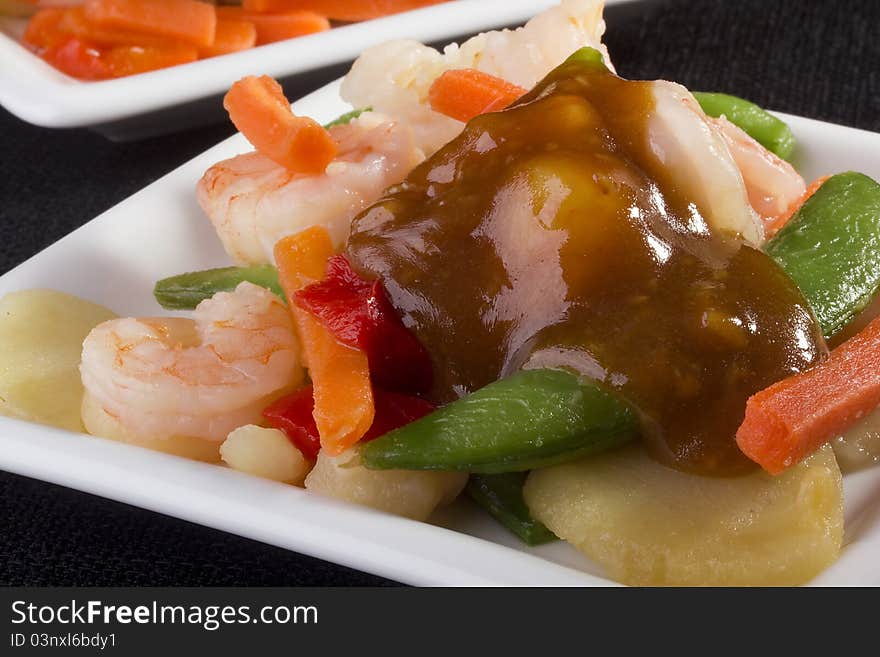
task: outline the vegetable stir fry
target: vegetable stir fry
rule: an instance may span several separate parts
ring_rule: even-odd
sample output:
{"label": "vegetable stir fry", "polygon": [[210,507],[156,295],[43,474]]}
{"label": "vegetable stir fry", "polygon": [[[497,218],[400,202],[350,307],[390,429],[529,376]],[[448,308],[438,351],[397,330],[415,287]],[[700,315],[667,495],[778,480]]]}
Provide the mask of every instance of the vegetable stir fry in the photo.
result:
{"label": "vegetable stir fry", "polygon": [[0,14],[31,15],[23,36],[23,43],[47,62],[65,74],[88,81],[118,78],[241,51],[258,46],[326,31],[337,23],[368,20],[439,3],[444,0],[292,0],[243,0],[239,2],[214,2],[207,0],[15,0],[8,6],[0,6]]}
{"label": "vegetable stir fry", "polygon": [[[834,172],[808,185],[797,171],[796,137],[784,122],[752,103],[723,93],[693,93],[672,81],[629,81],[617,75],[604,45],[601,0],[565,0],[518,30],[482,35],[441,53],[412,42],[395,42],[364,52],[342,84],[342,97],[357,109],[326,125],[294,114],[274,80],[249,76],[234,85],[224,101],[231,118],[256,150],[214,165],[198,184],[198,199],[235,265],[173,276],[155,283],[155,299],[165,309],[192,311],[191,318],[118,318],[101,321],[85,339],[81,362],[83,427],[90,433],[209,461],[422,521],[463,492],[529,546],[564,539],[626,584],[780,585],[807,582],[838,558],[843,540],[841,472],[831,443],[852,467],[880,458],[876,420],[880,403],[880,184],[857,172]],[[320,2],[302,4],[343,19],[365,19],[393,3]],[[253,0],[244,11],[279,11],[292,2]]]}

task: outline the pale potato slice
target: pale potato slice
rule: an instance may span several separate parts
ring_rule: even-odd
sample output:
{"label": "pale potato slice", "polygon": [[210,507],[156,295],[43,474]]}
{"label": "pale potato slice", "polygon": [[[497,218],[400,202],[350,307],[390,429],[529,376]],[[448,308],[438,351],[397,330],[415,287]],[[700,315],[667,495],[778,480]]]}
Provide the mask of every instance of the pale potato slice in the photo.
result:
{"label": "pale potato slice", "polygon": [[116,315],[104,307],[65,293],[43,289],[32,289],[8,294],[0,300],[0,414],[80,432],[84,429],[79,416],[83,390],[78,369],[83,341],[92,328]]}
{"label": "pale potato slice", "polygon": [[833,447],[842,471],[849,472],[880,463],[880,407],[864,417],[855,425],[842,435],[834,439],[831,443]]}
{"label": "pale potato slice", "polygon": [[82,399],[81,418],[86,429],[91,435],[143,447],[178,456],[211,463],[219,462],[221,441],[211,441],[196,437],[184,436],[160,437],[154,438],[134,436],[121,425],[117,419],[108,414],[89,392],[85,392]]}
{"label": "pale potato slice", "polygon": [[321,450],[315,466],[305,480],[305,487],[309,490],[417,520],[426,520],[438,506],[452,502],[465,486],[468,475],[464,473],[392,470],[371,470],[361,465],[359,456],[355,450],[350,450],[340,456],[331,457]]}
{"label": "pale potato slice", "polygon": [[718,586],[793,585],[807,582],[838,558],[843,538],[842,478],[831,448],[827,446],[811,457],[776,478],[760,471],[740,478],[708,478],[679,472],[651,460],[640,446],[635,446],[604,455],[530,473],[523,493],[533,516],[604,568],[611,578],[631,585],[714,585]]}
{"label": "pale potato slice", "polygon": [[233,468],[260,477],[294,485],[302,486],[305,478],[311,468],[311,464],[297,447],[293,445],[282,431],[272,428],[265,428],[254,425],[246,425],[231,432],[220,448],[221,459]]}

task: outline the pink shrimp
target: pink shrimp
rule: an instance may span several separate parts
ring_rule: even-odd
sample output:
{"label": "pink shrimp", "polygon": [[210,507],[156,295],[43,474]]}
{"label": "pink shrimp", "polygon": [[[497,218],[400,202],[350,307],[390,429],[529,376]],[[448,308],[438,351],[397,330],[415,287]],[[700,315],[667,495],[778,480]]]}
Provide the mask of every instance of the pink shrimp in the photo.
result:
{"label": "pink shrimp", "polygon": [[241,155],[214,165],[204,175],[197,187],[199,203],[212,222],[228,254],[239,264],[272,263],[273,248],[277,240],[313,225],[321,225],[328,229],[338,247],[347,237],[351,220],[358,212],[377,199],[385,188],[402,180],[425,156],[416,148],[409,128],[376,113],[368,112],[348,124],[332,127],[330,132],[339,144],[339,154],[323,173],[314,175],[293,174],[259,153]]}
{"label": "pink shrimp", "polygon": [[771,152],[738,127],[723,117],[707,119],[715,126],[726,142],[733,158],[739,168],[747,189],[749,201],[752,207],[762,218],[766,229],[774,227],[780,217],[785,217],[792,207],[800,201],[806,191],[806,183],[792,165]]}
{"label": "pink shrimp", "polygon": [[[220,442],[234,428],[258,421],[269,398],[300,383],[303,377],[291,317],[283,303],[267,289],[242,282],[234,292],[218,294],[200,304],[194,312],[194,319],[174,318],[122,318],[104,322],[90,332],[83,344],[81,377],[93,407],[99,407],[132,436],[143,438],[169,438],[177,435]],[[83,415],[86,428],[97,433],[95,415]]]}

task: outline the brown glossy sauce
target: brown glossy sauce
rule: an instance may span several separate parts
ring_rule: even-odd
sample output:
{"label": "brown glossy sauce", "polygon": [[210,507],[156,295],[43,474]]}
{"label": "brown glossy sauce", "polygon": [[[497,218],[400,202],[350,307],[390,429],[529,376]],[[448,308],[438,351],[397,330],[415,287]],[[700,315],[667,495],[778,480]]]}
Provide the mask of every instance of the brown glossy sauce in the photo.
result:
{"label": "brown glossy sauce", "polygon": [[442,149],[355,221],[347,252],[360,272],[383,278],[393,303],[432,355],[436,371],[432,400],[445,403],[524,367],[568,367],[615,388],[641,412],[645,440],[657,458],[680,469],[718,475],[737,474],[752,466],[735,445],[734,436],[750,394],[815,362],[826,350],[819,330],[798,290],[765,254],[738,243],[735,237],[691,228],[699,210],[676,190],[669,172],[657,169],[647,151],[646,124],[654,103],[647,83],[625,81],[589,65],[568,65],[558,70],[514,108],[473,120],[461,136]]}

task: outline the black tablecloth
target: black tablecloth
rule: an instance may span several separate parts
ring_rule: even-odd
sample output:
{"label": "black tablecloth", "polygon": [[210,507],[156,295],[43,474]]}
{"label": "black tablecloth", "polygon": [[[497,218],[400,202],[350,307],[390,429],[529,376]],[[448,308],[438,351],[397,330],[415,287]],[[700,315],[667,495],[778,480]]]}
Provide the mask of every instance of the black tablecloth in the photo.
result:
{"label": "black tablecloth", "polygon": [[[694,89],[729,91],[775,109],[880,132],[880,3],[876,0],[650,0],[609,9],[607,42],[620,73],[627,77],[675,79]],[[95,497],[5,473],[0,473],[0,584],[51,585],[343,585],[383,584],[385,580],[307,557]],[[7,270],[232,132],[229,126],[221,125],[135,143],[115,144],[85,130],[51,131],[25,125],[0,109],[0,139],[2,155],[0,177],[0,271]]]}

